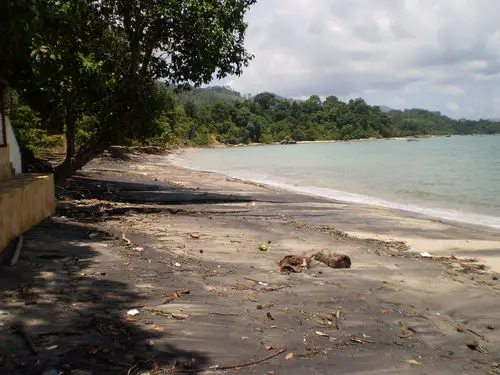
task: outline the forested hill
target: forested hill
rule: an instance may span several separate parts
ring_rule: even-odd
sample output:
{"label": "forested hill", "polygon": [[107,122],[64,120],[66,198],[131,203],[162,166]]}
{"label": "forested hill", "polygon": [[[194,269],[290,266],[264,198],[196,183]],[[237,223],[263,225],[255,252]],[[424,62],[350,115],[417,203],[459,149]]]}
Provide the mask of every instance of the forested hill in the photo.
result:
{"label": "forested hill", "polygon": [[179,103],[184,104],[187,102],[191,102],[198,106],[209,106],[214,104],[219,101],[229,102],[240,101],[246,100],[239,92],[235,91],[228,87],[218,86],[210,86],[212,87],[200,88],[194,88],[191,90],[183,92],[179,95]]}
{"label": "forested hill", "polygon": [[308,140],[322,140],[337,139],[344,140],[373,137],[377,138],[411,136],[461,134],[487,134],[500,133],[500,122],[493,122],[489,120],[455,120],[436,112],[418,109],[400,111],[368,105],[363,99],[353,99],[346,103],[333,96],[327,97],[323,102],[316,94],[304,101],[297,101],[283,98],[271,93],[262,93],[250,98],[246,98],[232,89],[216,87],[195,90],[181,94],[178,100],[177,121],[172,128],[175,137],[199,144],[208,143],[214,134],[218,141],[231,144],[255,142],[273,142],[289,139],[297,141]]}
{"label": "forested hill", "polygon": [[[142,115],[134,119],[124,130],[124,144],[144,144],[165,146],[176,145],[207,145],[217,141],[228,144],[244,144],[254,142],[271,143],[286,140],[302,141],[307,140],[347,140],[372,137],[377,138],[458,134],[487,134],[500,133],[500,123],[488,120],[455,120],[436,112],[419,109],[401,111],[369,105],[362,99],[353,99],[346,103],[333,96],[328,97],[323,101],[315,95],[304,101],[283,98],[271,93],[262,93],[253,97],[245,96],[233,90],[223,87],[202,88],[179,93],[158,83],[151,87],[149,93],[141,103]],[[11,101],[10,116],[19,141],[26,147],[35,151],[50,144],[47,134],[48,125],[40,114],[20,102],[16,104]],[[84,147],[100,125],[96,117],[85,115],[76,125],[76,147]]]}

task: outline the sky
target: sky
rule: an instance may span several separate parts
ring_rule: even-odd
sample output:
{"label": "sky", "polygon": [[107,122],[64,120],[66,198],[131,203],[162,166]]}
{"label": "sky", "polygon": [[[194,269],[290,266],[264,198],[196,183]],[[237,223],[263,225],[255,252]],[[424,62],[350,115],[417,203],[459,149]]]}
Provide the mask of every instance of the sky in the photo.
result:
{"label": "sky", "polygon": [[248,13],[246,19],[249,25],[246,38],[246,47],[255,57],[241,77],[229,77],[217,83],[230,86],[241,93],[256,93],[267,91],[287,97],[304,99],[314,94],[324,97],[334,95],[343,100],[362,97],[371,105],[386,105],[394,109],[421,108],[437,111],[454,118],[500,118],[500,0],[259,0]]}

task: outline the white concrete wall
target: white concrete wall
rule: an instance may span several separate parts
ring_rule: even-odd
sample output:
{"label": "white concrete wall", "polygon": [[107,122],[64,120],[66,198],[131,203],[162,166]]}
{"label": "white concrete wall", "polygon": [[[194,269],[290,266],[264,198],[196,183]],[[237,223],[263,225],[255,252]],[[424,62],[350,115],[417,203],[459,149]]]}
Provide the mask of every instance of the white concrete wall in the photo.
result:
{"label": "white concrete wall", "polygon": [[15,171],[15,174],[19,174],[22,173],[22,161],[21,156],[20,149],[18,144],[12,127],[8,117],[6,117],[6,121],[7,129],[6,127],[7,139],[7,143],[9,146],[9,157]]}

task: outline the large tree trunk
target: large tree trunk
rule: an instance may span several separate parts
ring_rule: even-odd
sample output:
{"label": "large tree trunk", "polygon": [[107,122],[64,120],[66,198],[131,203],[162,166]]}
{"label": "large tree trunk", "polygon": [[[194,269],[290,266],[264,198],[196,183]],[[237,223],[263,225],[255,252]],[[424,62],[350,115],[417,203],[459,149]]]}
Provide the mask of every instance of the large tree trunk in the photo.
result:
{"label": "large tree trunk", "polygon": [[66,157],[64,163],[68,164],[71,169],[72,159],[75,153],[75,142],[76,128],[77,116],[73,114],[68,112],[65,117],[66,123],[66,141],[67,145],[66,150]]}
{"label": "large tree trunk", "polygon": [[101,140],[91,145],[84,149],[79,151],[73,155],[71,162],[64,161],[61,165],[57,166],[54,173],[55,179],[56,184],[61,184],[77,170],[84,166],[93,159],[105,151],[111,144],[109,141],[103,141]]}

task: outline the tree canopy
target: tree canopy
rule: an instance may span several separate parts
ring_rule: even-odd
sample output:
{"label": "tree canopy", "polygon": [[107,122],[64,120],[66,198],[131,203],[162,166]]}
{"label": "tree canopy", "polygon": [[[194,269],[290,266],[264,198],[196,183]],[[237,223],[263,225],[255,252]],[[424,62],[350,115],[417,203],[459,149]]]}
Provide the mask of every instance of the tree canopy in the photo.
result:
{"label": "tree canopy", "polygon": [[[402,111],[394,110],[385,113],[377,106],[369,106],[361,97],[344,102],[332,95],[322,101],[319,96],[313,95],[305,101],[300,101],[285,99],[268,92],[259,94],[247,100],[237,92],[223,88],[206,88],[180,95],[176,100],[177,112],[184,114],[189,126],[182,123],[184,117],[180,116],[173,129],[179,139],[196,144],[203,144],[213,141],[214,136],[220,142],[231,144],[258,142],[278,142],[285,139],[299,141],[326,140],[347,140],[363,138],[378,138],[458,134],[483,134],[500,133],[500,123],[486,120],[455,120],[436,112],[419,109],[411,109]],[[211,101],[216,90],[226,93],[227,99]],[[205,95],[210,101],[203,99]]]}
{"label": "tree canopy", "polygon": [[[50,143],[46,135],[66,133],[66,159],[57,172],[63,177],[78,168],[112,143],[127,144],[131,143],[165,145],[195,144],[200,145],[217,141],[229,144],[257,142],[269,143],[284,140],[313,140],[375,138],[428,135],[500,133],[500,123],[486,120],[455,120],[436,112],[419,109],[386,112],[358,98],[344,102],[332,95],[323,100],[316,94],[304,101],[290,100],[266,91],[250,98],[226,87],[199,88],[213,79],[240,74],[253,58],[244,45],[247,25],[243,17],[256,0],[4,0],[0,4],[0,77],[11,83],[9,106],[11,119],[21,143],[34,149]],[[179,94],[179,89],[192,88]]]}
{"label": "tree canopy", "polygon": [[[162,115],[166,108],[157,101],[151,106],[144,103],[158,93],[157,81],[178,87],[190,85],[197,86],[228,75],[239,75],[252,58],[243,45],[247,25],[243,17],[255,0],[171,0],[6,0],[0,5],[2,38],[0,42],[0,76],[8,81],[24,102],[40,115],[43,126],[50,130],[55,118],[62,118],[66,131],[67,144],[66,171],[76,168],[91,155],[113,142],[122,142],[142,124]],[[87,132],[87,143],[78,151],[74,143],[80,129]],[[89,123],[95,124],[90,130]],[[93,118],[91,122],[82,120]]]}

